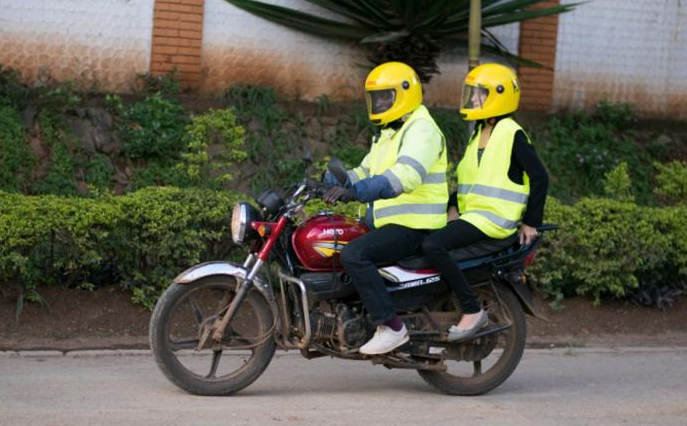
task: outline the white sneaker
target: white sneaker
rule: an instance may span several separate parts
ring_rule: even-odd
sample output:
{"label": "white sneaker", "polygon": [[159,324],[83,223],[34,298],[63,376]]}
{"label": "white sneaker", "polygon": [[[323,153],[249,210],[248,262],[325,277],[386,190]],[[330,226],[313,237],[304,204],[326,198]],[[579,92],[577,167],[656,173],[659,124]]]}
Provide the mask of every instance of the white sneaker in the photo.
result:
{"label": "white sneaker", "polygon": [[391,351],[395,349],[409,341],[409,337],[407,329],[404,324],[401,330],[397,331],[392,330],[390,327],[383,325],[378,326],[374,335],[370,340],[360,348],[359,353],[369,355],[383,354]]}

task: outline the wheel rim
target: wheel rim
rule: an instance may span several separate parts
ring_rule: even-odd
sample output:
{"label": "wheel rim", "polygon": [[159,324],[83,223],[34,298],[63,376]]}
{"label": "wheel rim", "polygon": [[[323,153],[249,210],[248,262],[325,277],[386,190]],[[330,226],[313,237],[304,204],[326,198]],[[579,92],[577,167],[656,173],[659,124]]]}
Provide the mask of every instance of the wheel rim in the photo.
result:
{"label": "wheel rim", "polygon": [[248,369],[260,346],[265,341],[266,333],[271,327],[259,313],[256,304],[256,298],[249,296],[241,304],[234,318],[225,331],[221,344],[214,342],[210,336],[201,349],[197,350],[205,324],[210,324],[220,318],[235,294],[233,283],[210,283],[191,289],[179,298],[170,309],[169,317],[163,332],[163,346],[172,356],[173,361],[183,372],[197,380],[205,382],[223,382],[239,376]]}

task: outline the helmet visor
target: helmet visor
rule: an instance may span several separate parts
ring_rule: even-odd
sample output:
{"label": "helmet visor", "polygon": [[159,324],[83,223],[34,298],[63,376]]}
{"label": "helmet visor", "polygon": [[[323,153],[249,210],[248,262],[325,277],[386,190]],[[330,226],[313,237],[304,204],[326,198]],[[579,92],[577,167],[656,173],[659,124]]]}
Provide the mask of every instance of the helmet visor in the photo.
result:
{"label": "helmet visor", "polygon": [[484,87],[480,86],[475,86],[466,84],[463,86],[462,97],[462,109],[481,109],[483,108],[489,94],[489,90]]}
{"label": "helmet visor", "polygon": [[385,89],[381,90],[367,91],[366,94],[368,106],[369,111],[373,114],[379,114],[384,112],[390,109],[393,105],[395,101],[396,91],[393,89]]}

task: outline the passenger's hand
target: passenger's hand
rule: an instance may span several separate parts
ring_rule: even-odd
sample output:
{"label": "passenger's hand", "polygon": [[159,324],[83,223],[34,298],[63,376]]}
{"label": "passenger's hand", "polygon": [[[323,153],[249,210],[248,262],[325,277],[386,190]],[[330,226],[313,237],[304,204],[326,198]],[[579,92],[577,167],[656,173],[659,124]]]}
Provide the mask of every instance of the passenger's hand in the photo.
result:
{"label": "passenger's hand", "polygon": [[456,207],[454,206],[450,206],[447,213],[448,213],[447,221],[450,222],[457,220],[460,216]]}
{"label": "passenger's hand", "polygon": [[525,244],[526,245],[530,244],[538,235],[536,228],[530,226],[523,223],[520,227],[518,232],[519,236],[519,241],[521,245]]}
{"label": "passenger's hand", "polygon": [[337,202],[337,201],[348,202],[356,199],[353,193],[349,190],[345,188],[336,186],[331,188],[324,194],[323,199],[327,204],[333,204]]}

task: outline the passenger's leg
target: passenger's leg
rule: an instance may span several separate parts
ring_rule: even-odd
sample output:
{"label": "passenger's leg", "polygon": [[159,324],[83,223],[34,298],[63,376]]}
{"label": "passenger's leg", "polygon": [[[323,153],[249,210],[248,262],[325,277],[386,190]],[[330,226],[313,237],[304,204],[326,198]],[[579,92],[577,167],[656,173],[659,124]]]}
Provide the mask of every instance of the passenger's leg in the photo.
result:
{"label": "passenger's leg", "polygon": [[466,221],[457,220],[452,222],[445,228],[434,232],[426,237],[422,244],[424,253],[435,268],[439,270],[442,276],[458,299],[463,315],[457,327],[460,331],[472,329],[484,322],[485,317],[464,275],[456,263],[451,259],[449,251],[467,246],[489,238],[477,228]]}

